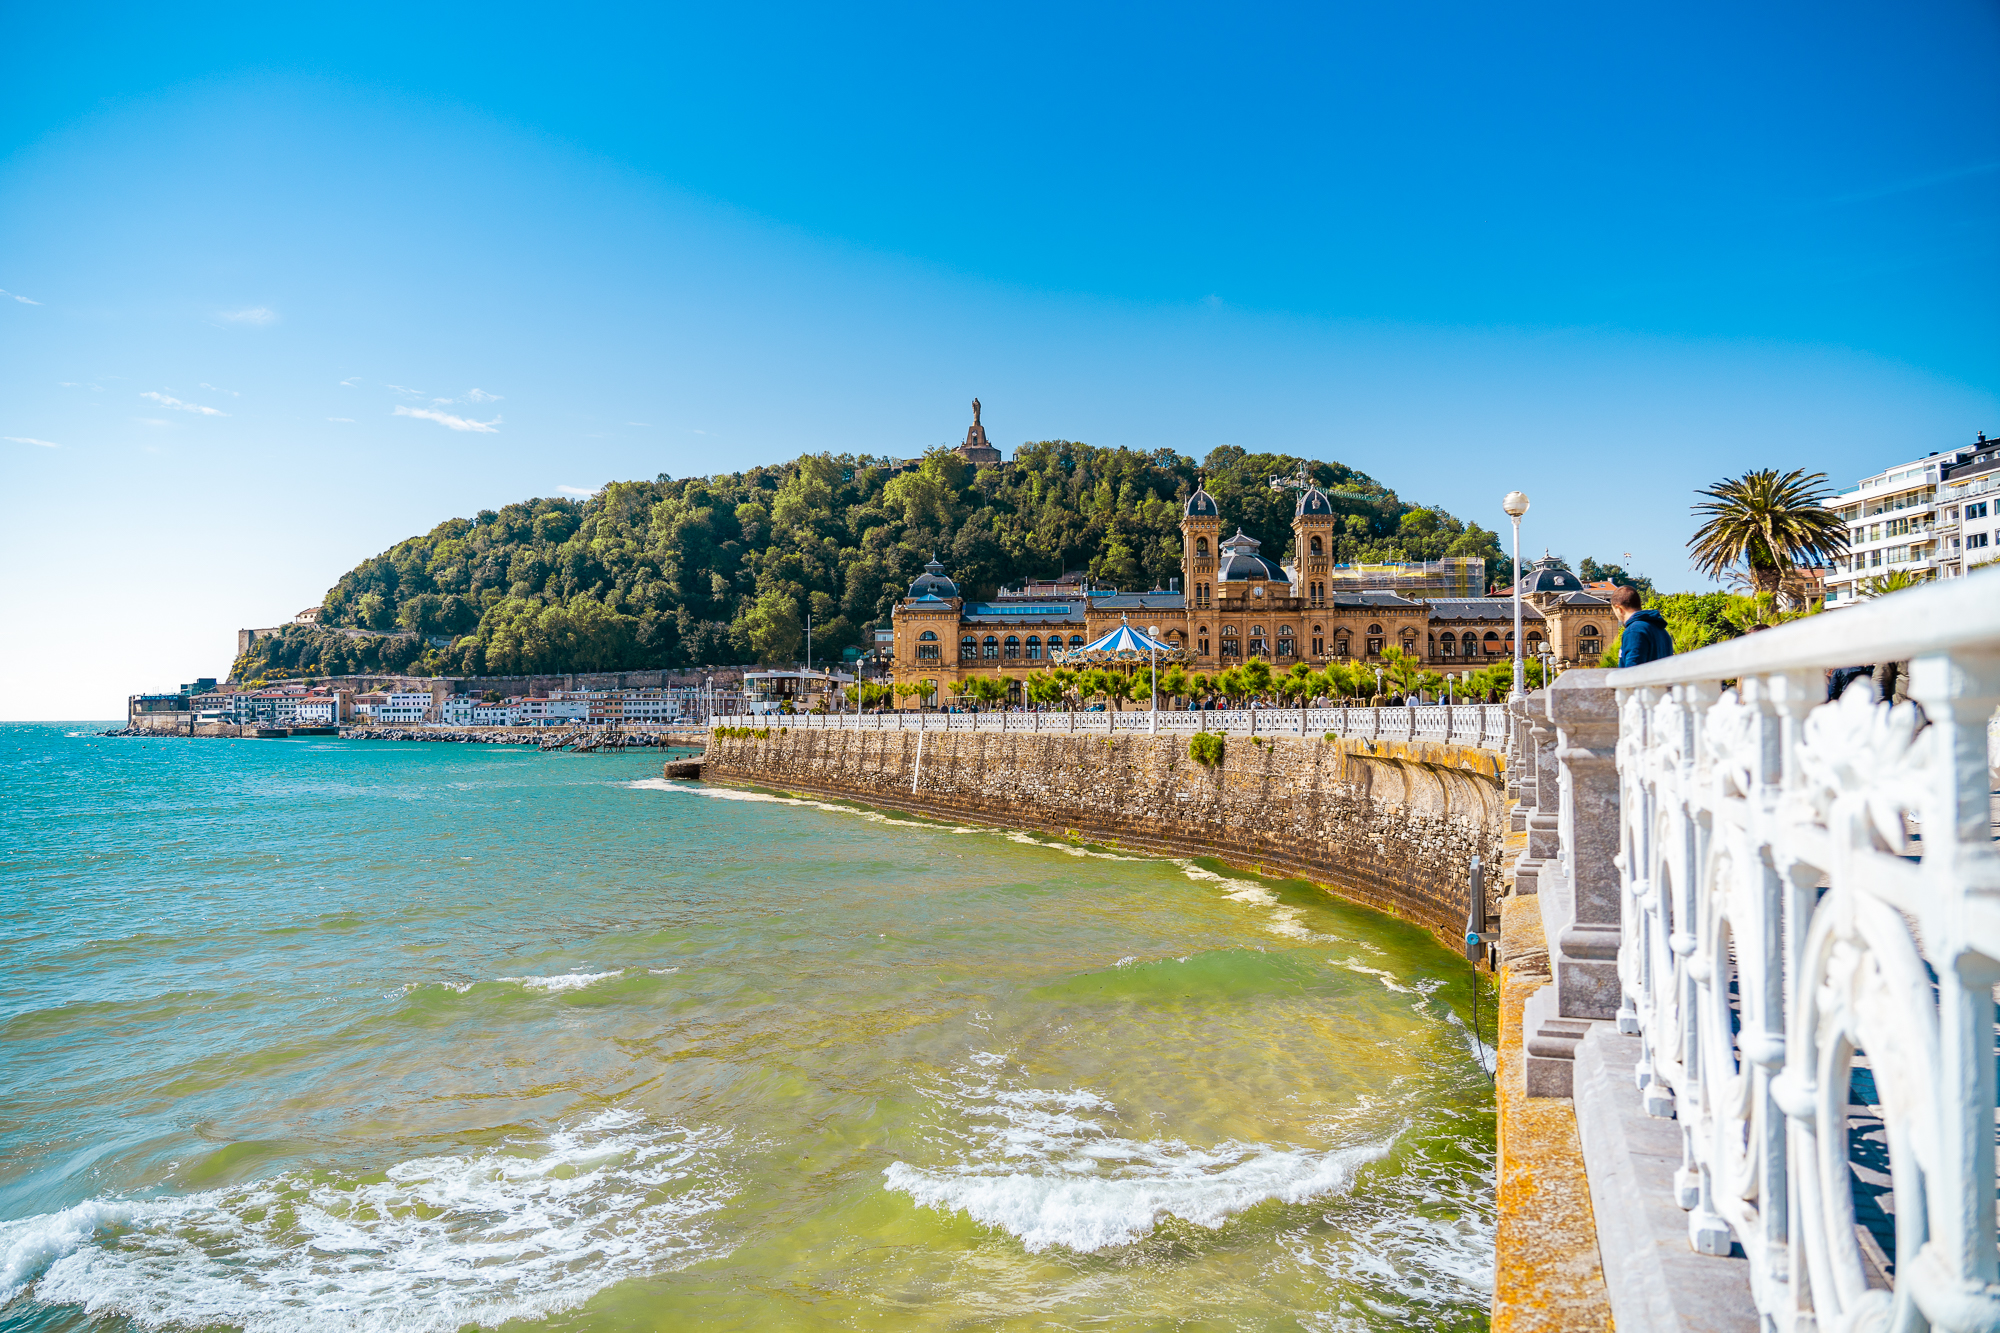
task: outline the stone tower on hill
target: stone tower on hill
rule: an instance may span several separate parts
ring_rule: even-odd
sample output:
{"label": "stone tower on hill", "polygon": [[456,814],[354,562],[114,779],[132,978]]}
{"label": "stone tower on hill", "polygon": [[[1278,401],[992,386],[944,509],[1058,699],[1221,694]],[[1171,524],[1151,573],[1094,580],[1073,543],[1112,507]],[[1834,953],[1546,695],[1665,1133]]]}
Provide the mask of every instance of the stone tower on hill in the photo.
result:
{"label": "stone tower on hill", "polygon": [[957,448],[964,459],[976,466],[998,465],[1002,460],[1001,452],[990,444],[980,420],[981,403],[976,398],[972,401],[973,419],[965,439]]}

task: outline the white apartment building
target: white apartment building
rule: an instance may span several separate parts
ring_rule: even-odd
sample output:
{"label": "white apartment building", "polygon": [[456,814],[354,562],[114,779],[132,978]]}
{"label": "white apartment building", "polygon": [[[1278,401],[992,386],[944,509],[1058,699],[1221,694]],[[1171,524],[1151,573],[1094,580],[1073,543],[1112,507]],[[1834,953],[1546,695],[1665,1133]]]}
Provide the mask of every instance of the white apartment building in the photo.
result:
{"label": "white apartment building", "polygon": [[1960,577],[2000,558],[2000,441],[1989,441],[1982,432],[1976,445],[1956,452],[1942,471],[1937,504],[1938,516],[1937,526],[1939,577]]}
{"label": "white apartment building", "polygon": [[372,718],[376,723],[405,724],[421,723],[431,719],[433,696],[428,692],[387,692],[380,696],[381,702],[373,705]]}
{"label": "white apartment building", "polygon": [[1826,604],[1829,609],[1852,605],[1862,600],[1861,591],[1868,579],[1901,570],[1932,578],[1937,546],[1934,526],[1941,470],[1949,458],[1934,454],[1865,478],[1853,489],[1836,497],[1828,506],[1849,525],[1850,554],[1836,561],[1826,579]]}
{"label": "white apartment building", "polygon": [[2000,539],[1993,517],[2000,490],[2000,441],[1989,441],[1982,432],[1976,444],[1900,464],[1867,478],[1828,504],[1849,525],[1850,551],[1826,577],[1826,604],[1830,609],[1858,604],[1869,579],[1901,570],[1923,578],[1957,577],[2000,553]]}

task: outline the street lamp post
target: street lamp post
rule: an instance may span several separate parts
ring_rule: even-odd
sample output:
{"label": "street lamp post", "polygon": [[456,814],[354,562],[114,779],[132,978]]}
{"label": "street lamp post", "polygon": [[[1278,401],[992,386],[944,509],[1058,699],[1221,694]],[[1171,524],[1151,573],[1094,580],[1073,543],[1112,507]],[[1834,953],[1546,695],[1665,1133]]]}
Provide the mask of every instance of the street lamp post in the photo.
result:
{"label": "street lamp post", "polygon": [[1503,499],[1502,506],[1511,519],[1513,527],[1513,688],[1511,697],[1519,698],[1525,695],[1525,675],[1522,633],[1521,575],[1519,565],[1521,519],[1529,509],[1530,501],[1524,492],[1511,490]]}

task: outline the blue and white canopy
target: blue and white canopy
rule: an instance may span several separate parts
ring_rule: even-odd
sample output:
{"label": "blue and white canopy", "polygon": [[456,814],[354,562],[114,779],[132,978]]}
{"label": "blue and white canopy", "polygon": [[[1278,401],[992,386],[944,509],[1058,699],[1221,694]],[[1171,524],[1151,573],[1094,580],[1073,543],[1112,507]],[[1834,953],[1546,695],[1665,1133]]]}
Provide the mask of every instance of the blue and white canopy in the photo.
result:
{"label": "blue and white canopy", "polygon": [[1121,617],[1121,625],[1098,639],[1082,647],[1051,655],[1053,660],[1066,663],[1103,663],[1118,662],[1135,664],[1153,659],[1155,655],[1164,660],[1179,659],[1182,650],[1169,641],[1156,639],[1130,626],[1127,618]]}

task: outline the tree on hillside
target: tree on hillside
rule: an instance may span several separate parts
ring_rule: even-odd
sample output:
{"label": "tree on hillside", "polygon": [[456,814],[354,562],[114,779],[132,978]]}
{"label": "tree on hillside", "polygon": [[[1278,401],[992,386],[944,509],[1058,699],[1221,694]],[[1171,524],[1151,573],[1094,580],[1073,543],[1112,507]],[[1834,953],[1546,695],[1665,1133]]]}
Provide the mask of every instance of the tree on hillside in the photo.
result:
{"label": "tree on hillside", "polygon": [[[813,455],[730,474],[614,483],[586,501],[545,497],[450,520],[355,566],[323,598],[322,624],[260,639],[245,659],[253,670],[318,664],[329,674],[406,668],[438,674],[623,669],[789,660],[799,652],[792,630],[812,613],[816,654],[861,646],[934,554],[969,596],[986,597],[1004,585],[1079,569],[1123,589],[1163,586],[1180,571],[1181,505],[1203,476],[1227,517],[1280,558],[1288,547],[1294,495],[1270,490],[1268,477],[1296,470],[1299,458],[1219,447],[1200,463],[1169,450],[1142,452],[1053,440],[1023,445],[1003,467],[972,469],[951,449],[934,450],[913,467],[870,455]],[[1330,495],[1339,519],[1332,555],[1347,563],[1477,556],[1504,570],[1496,535],[1433,506],[1411,506],[1373,478],[1338,463],[1304,460],[1308,475]],[[396,634],[395,640],[372,640],[355,630]],[[424,639],[447,636],[450,647],[433,647]]]}
{"label": "tree on hillside", "polygon": [[1800,468],[1781,475],[1774,469],[1760,469],[1696,492],[1710,499],[1694,506],[1694,513],[1708,515],[1689,542],[1696,567],[1719,581],[1733,575],[1746,581],[1754,592],[1777,594],[1786,590],[1787,576],[1799,563],[1826,563],[1847,552],[1847,526],[1823,503],[1833,495],[1825,473],[1806,474]]}
{"label": "tree on hillside", "polygon": [[1645,576],[1629,573],[1616,564],[1601,564],[1587,555],[1578,567],[1579,577],[1587,582],[1609,582],[1622,587],[1632,587],[1644,597],[1656,591],[1653,581]]}

